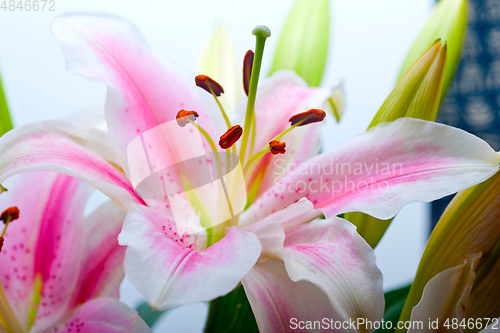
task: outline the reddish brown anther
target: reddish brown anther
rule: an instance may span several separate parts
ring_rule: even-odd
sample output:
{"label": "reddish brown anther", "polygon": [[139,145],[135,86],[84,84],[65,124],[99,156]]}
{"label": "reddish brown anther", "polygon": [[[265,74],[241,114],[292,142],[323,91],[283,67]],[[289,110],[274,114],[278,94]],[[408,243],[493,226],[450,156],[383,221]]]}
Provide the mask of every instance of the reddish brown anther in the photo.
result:
{"label": "reddish brown anther", "polygon": [[254,52],[252,50],[248,50],[246,54],[245,55],[243,65],[243,84],[244,90],[247,96],[248,96],[252,69],[253,67],[254,56]]}
{"label": "reddish brown anther", "polygon": [[308,111],[294,115],[288,120],[290,121],[292,126],[300,122],[301,123],[297,126],[303,126],[311,123],[320,122],[325,118],[326,114],[323,110],[317,109],[310,109]]}
{"label": "reddish brown anther", "polygon": [[274,155],[281,154],[285,154],[286,150],[286,143],[275,140],[274,140],[270,142],[269,141],[270,152]]}
{"label": "reddish brown anther", "polygon": [[219,142],[219,146],[224,149],[228,149],[232,147],[234,143],[235,143],[239,140],[242,135],[243,130],[241,126],[239,125],[235,125],[228,129],[226,133],[223,134],[220,138]]}
{"label": "reddish brown anther", "polygon": [[221,85],[207,75],[199,75],[195,77],[195,79],[196,85],[210,93],[214,93],[218,98],[224,91]]}
{"label": "reddish brown anther", "polygon": [[7,208],[0,216],[0,220],[2,220],[6,224],[9,219],[10,216],[10,222],[11,222],[19,218],[20,213],[18,208],[14,206],[13,207]]}
{"label": "reddish brown anther", "polygon": [[193,121],[194,122],[199,116],[197,112],[193,111],[187,111],[183,109],[182,109],[177,113],[176,118],[177,122],[180,127],[182,127],[186,126],[189,122],[189,120]]}
{"label": "reddish brown anther", "polygon": [[0,235],[0,253],[1,253],[4,242],[4,237],[1,237]]}

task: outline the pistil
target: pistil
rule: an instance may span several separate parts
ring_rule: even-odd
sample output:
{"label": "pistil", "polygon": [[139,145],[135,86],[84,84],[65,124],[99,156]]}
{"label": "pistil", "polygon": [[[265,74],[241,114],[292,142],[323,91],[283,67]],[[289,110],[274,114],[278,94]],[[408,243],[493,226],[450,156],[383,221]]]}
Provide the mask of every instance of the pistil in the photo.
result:
{"label": "pistil", "polygon": [[257,26],[252,32],[256,37],[256,44],[253,64],[251,74],[249,87],[246,113],[240,155],[240,159],[241,163],[244,163],[249,138],[250,130],[254,121],[254,110],[258,83],[261,67],[265,42],[267,38],[271,36],[270,30],[265,26]]}

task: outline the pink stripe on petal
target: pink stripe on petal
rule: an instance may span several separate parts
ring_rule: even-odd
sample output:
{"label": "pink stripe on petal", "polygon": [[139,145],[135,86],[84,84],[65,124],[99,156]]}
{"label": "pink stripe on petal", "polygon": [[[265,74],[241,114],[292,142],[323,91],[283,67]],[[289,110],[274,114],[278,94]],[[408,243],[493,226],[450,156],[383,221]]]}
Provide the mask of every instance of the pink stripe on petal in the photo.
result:
{"label": "pink stripe on petal", "polygon": [[0,183],[12,175],[23,172],[40,170],[55,171],[77,177],[87,182],[101,191],[118,203],[126,210],[132,202],[145,203],[142,199],[136,195],[125,174],[120,169],[113,150],[109,145],[109,139],[106,133],[95,129],[81,127],[70,122],[53,120],[29,124],[17,128],[4,135],[0,140]]}
{"label": "pink stripe on petal", "polygon": [[270,332],[318,332],[320,327],[313,329],[305,329],[304,323],[299,327],[299,321],[321,321],[325,318],[336,320],[340,319],[333,308],[326,294],[313,284],[306,281],[294,282],[289,278],[281,260],[268,260],[258,264],[243,278],[242,283],[258,324],[259,331],[263,333]]}
{"label": "pink stripe on petal", "polygon": [[[109,132],[113,138],[119,160],[124,167],[125,172],[129,175],[127,153],[127,147],[137,136],[166,122],[175,121],[176,114],[180,109],[195,110],[200,115],[197,122],[215,138],[220,134],[214,123],[222,123],[222,118],[215,102],[210,95],[195,86],[194,81],[194,73],[190,78],[169,63],[167,67],[154,58],[140,32],[129,21],[110,15],[83,15],[75,14],[58,17],[53,23],[53,32],[60,43],[67,60],[67,66],[69,70],[87,77],[104,81],[108,86],[105,111]],[[175,152],[194,145],[190,140],[172,138],[167,135],[165,139],[170,149]]]}
{"label": "pink stripe on petal", "polygon": [[486,142],[464,131],[444,125],[410,118],[403,118],[391,123],[381,124],[333,150],[316,157],[298,166],[292,170],[264,194],[245,212],[241,223],[245,224],[249,221],[258,221],[305,197],[313,203],[315,209],[320,209],[327,216],[334,216],[342,212],[361,211],[381,219],[388,219],[395,215],[406,202],[413,201],[431,201],[458,191],[485,180],[498,171],[499,156]]}
{"label": "pink stripe on petal", "polygon": [[351,319],[364,318],[373,321],[382,320],[384,305],[384,296],[382,286],[382,275],[375,262],[375,256],[371,247],[357,234],[355,226],[347,221],[337,218],[323,220],[300,226],[286,233],[285,246],[283,252],[286,269],[292,281],[309,281],[324,291],[329,298],[337,316],[342,321]]}

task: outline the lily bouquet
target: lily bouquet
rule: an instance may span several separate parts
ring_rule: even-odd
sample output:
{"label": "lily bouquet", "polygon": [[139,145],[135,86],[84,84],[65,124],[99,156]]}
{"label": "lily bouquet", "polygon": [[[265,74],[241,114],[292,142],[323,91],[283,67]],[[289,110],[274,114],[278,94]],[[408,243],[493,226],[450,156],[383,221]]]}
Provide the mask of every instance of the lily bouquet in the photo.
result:
{"label": "lily bouquet", "polygon": [[[442,320],[434,330],[442,330],[445,318],[467,319],[500,316],[498,297],[483,307],[476,300],[493,287],[499,237],[495,209],[481,206],[485,213],[453,223],[453,209],[464,212],[481,192],[493,201],[496,181],[500,157],[486,142],[462,130],[433,122],[457,62],[463,36],[465,1],[442,0],[410,56],[410,64],[365,133],[330,151],[320,151],[321,124],[332,115],[340,122],[345,106],[343,87],[317,88],[326,60],[325,34],[301,39],[292,30],[310,21],[303,9],[311,3],[298,0],[278,44],[271,77],[260,79],[266,39],[272,35],[265,25],[254,28],[256,43],[243,60],[241,89],[247,95],[237,107],[232,99],[220,100],[225,88],[216,80],[227,71],[227,64],[209,67],[201,75],[187,74],[171,63],[162,63],[154,57],[142,35],[132,23],[113,15],[73,14],[58,17],[51,26],[66,58],[68,71],[107,83],[105,114],[107,131],[64,120],[41,121],[18,127],[0,137],[0,196],[1,219],[5,223],[0,256],[0,332],[148,332],[148,324],[118,299],[118,286],[125,274],[143,295],[151,311],[161,311],[192,302],[211,301],[206,332],[239,331],[283,332],[294,331],[373,331],[384,318],[385,301],[381,273],[377,267],[373,250],[390,222],[405,203],[416,200],[428,202],[463,190],[448,210],[439,227],[432,236],[404,308],[397,311],[403,320]],[[457,243],[453,254],[436,259],[435,254],[447,248],[446,235],[462,225],[464,229],[477,226],[473,242],[465,230],[461,234],[471,247]],[[91,185],[112,199],[89,216],[83,214]],[[328,29],[328,1],[318,1],[311,7],[318,30]],[[483,278],[477,289],[473,282],[476,272]],[[211,43],[225,43],[223,31]],[[209,48],[205,57],[223,57]],[[475,306],[467,313],[469,294]]]}

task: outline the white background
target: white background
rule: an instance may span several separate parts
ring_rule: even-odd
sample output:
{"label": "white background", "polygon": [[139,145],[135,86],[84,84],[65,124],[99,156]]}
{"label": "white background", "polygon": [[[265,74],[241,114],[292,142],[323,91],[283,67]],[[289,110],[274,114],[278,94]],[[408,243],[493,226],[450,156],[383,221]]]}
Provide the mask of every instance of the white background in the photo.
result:
{"label": "white background", "polygon": [[[55,16],[72,11],[109,12],[126,17],[135,23],[146,37],[155,53],[161,58],[168,58],[193,71],[204,42],[208,39],[215,24],[222,23],[230,30],[240,59],[249,48],[254,48],[254,39],[250,32],[255,25],[264,24],[271,28],[273,35],[267,42],[263,73],[267,73],[280,30],[294,1],[288,0],[256,0],[250,1],[220,0],[148,1],[102,0],[55,0],[55,12],[12,12],[0,10],[0,66],[3,83],[15,124],[19,125],[38,120],[65,117],[85,108],[103,104],[105,96],[105,85],[66,73],[62,54],[50,30],[50,23]],[[322,82],[325,86],[332,86],[341,78],[345,79],[347,94],[347,112],[340,125],[330,118],[324,136],[325,151],[364,131],[373,116],[392,89],[403,58],[429,14],[434,0],[336,0],[332,5],[331,45],[327,70]],[[411,203],[403,209],[376,250],[378,264],[384,274],[386,290],[410,282],[415,273],[428,231],[428,212],[426,204]],[[174,309],[159,322],[155,332],[200,332],[203,327],[207,309],[206,304],[195,304]],[[122,286],[122,300],[133,307],[142,299],[133,286],[126,280]]]}

